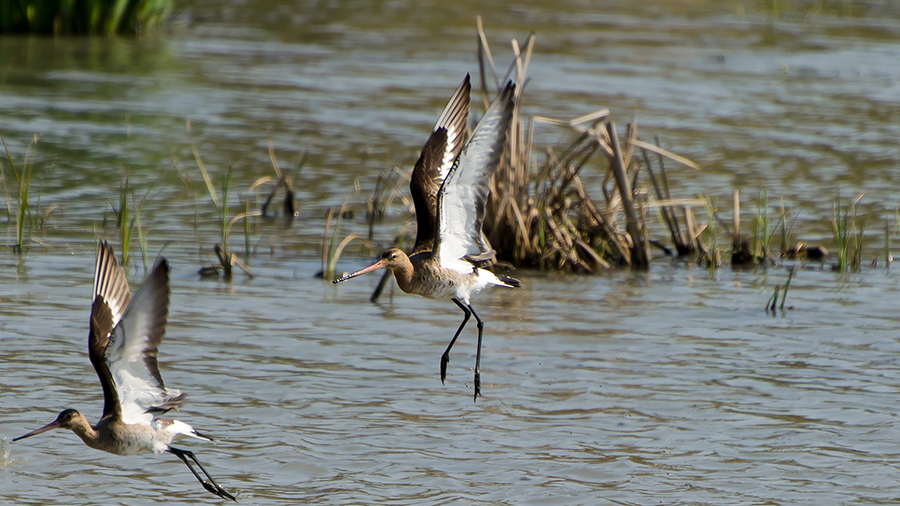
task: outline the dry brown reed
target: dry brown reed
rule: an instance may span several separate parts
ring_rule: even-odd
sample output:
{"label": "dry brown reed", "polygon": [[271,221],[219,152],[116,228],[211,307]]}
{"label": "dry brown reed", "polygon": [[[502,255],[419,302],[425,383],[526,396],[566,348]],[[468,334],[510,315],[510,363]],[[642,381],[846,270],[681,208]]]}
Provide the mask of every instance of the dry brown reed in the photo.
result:
{"label": "dry brown reed", "polygon": [[[533,33],[522,46],[512,40],[516,88],[516,105],[506,151],[491,183],[491,199],[486,209],[484,231],[499,259],[515,265],[551,269],[590,272],[616,265],[628,265],[642,270],[650,265],[650,244],[646,218],[650,207],[660,207],[679,254],[698,250],[702,228],[696,226],[689,206],[702,205],[702,201],[671,201],[664,166],[659,181],[652,172],[647,151],[697,168],[695,164],[656,145],[640,141],[635,123],[627,125],[624,139],[620,141],[614,122],[609,119],[609,110],[603,109],[568,121],[536,116],[524,121],[519,110],[535,39]],[[535,162],[533,155],[536,124],[554,125],[574,134],[574,139],[544,150],[543,162]],[[478,29],[481,92],[485,98],[492,95],[488,88],[488,66],[496,84],[501,83],[494,71],[493,60],[479,18]],[[602,199],[594,198],[581,176],[587,167],[606,171],[601,185]],[[657,199],[653,202],[639,179],[642,167],[647,167],[656,188]],[[677,206],[683,207],[688,231],[683,231],[673,209]],[[644,160],[633,155],[639,147]]]}

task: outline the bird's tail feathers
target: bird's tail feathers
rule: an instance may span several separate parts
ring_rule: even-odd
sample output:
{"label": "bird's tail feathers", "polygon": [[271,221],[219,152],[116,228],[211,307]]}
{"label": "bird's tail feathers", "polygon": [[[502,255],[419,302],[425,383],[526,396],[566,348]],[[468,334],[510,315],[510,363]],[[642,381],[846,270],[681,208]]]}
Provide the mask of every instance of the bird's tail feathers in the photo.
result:
{"label": "bird's tail feathers", "polygon": [[495,274],[498,280],[499,280],[506,286],[514,288],[518,288],[522,286],[521,281],[511,277],[499,274]]}
{"label": "bird's tail feathers", "polygon": [[211,437],[198,432],[189,425],[183,422],[176,420],[172,420],[170,430],[178,434],[214,442],[216,440]]}
{"label": "bird's tail feathers", "polygon": [[189,434],[193,437],[213,442],[214,442],[218,441],[212,437],[202,433],[200,433],[194,430],[193,434]]}

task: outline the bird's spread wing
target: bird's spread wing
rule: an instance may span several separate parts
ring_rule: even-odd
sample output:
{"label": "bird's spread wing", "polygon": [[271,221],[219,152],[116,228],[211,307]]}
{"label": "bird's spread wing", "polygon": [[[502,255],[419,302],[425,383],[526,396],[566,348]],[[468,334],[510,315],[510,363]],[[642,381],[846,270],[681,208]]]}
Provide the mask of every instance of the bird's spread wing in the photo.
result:
{"label": "bird's spread wing", "polygon": [[410,183],[410,188],[416,210],[417,234],[413,253],[432,250],[436,230],[437,196],[441,186],[463,146],[470,104],[470,94],[471,90],[470,77],[468,73],[442,112],[414,167]]}
{"label": "bird's spread wing", "polygon": [[493,252],[486,243],[482,231],[482,223],[490,178],[499,163],[510,126],[514,107],[514,97],[515,84],[510,80],[485,113],[448,174],[438,194],[438,234],[435,240],[434,253],[441,261],[441,265],[446,267],[467,256],[477,259],[489,258]]}
{"label": "bird's spread wing", "polygon": [[93,288],[93,301],[91,313],[89,333],[89,357],[103,387],[104,401],[102,419],[112,415],[118,410],[118,398],[111,372],[104,358],[110,335],[119,322],[130,300],[130,291],[125,274],[119,266],[112,249],[106,241],[100,241],[96,265]]}
{"label": "bird's spread wing", "polygon": [[[165,333],[169,297],[168,276],[168,263],[162,258],[129,302],[126,298],[123,312],[122,305],[105,303],[113,296],[102,292],[96,295],[92,315],[91,357],[93,362],[103,340],[107,342],[102,353],[102,367],[95,365],[104,387],[105,403],[103,416],[118,415],[125,423],[150,422],[155,414],[179,407],[185,396],[178,391],[166,388],[159,371],[157,358],[159,346]],[[103,242],[98,260],[98,272],[117,271],[116,277],[122,279],[114,285],[127,287],[124,273],[115,260],[111,247]],[[94,339],[94,335],[103,336],[101,324],[106,322],[104,304],[116,323],[103,339]],[[101,259],[107,267],[100,269]]]}

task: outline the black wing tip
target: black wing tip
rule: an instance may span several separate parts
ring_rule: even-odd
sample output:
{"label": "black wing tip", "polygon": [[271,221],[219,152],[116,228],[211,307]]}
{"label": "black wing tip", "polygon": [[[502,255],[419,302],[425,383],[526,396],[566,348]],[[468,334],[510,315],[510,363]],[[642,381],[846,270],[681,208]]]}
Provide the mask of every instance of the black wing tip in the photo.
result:
{"label": "black wing tip", "polygon": [[160,257],[158,261],[156,263],[153,270],[155,271],[158,269],[163,269],[167,274],[170,270],[170,267],[168,262],[166,258],[164,257]]}
{"label": "black wing tip", "polygon": [[140,288],[142,288],[146,285],[154,285],[153,291],[159,290],[163,295],[163,299],[156,302],[166,307],[166,313],[168,308],[170,291],[169,284],[169,274],[170,268],[167,260],[162,256],[156,263],[151,272],[144,281]]}
{"label": "black wing tip", "polygon": [[500,96],[508,100],[514,93],[517,86],[515,82],[511,79],[507,81],[507,82],[504,88],[501,92]]}

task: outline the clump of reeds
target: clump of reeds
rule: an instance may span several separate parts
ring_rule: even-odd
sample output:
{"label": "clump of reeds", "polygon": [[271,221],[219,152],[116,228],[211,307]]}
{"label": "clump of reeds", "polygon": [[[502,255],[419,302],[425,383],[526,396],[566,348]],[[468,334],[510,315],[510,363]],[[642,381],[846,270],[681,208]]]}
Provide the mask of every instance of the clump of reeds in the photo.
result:
{"label": "clump of reeds", "polygon": [[872,214],[871,208],[861,220],[859,214],[859,204],[865,194],[860,194],[845,207],[842,203],[840,195],[837,196],[833,205],[832,229],[836,246],[836,257],[837,263],[835,268],[841,272],[858,271],[862,263],[862,250],[865,231]]}
{"label": "clump of reeds", "polygon": [[150,32],[162,27],[173,9],[174,0],[2,0],[0,4],[0,33],[85,34],[140,34]]}
{"label": "clump of reeds", "polygon": [[[651,204],[649,194],[640,184],[641,163],[634,155],[637,148],[654,152],[695,167],[693,163],[658,146],[640,141],[635,123],[627,125],[624,139],[620,141],[615,124],[609,120],[609,111],[604,109],[567,121],[535,116],[526,123],[520,115],[519,109],[534,41],[532,34],[524,45],[524,51],[514,39],[516,90],[516,105],[506,150],[491,185],[491,200],[486,209],[484,231],[499,259],[516,265],[590,272],[613,265],[627,265],[646,269],[650,260],[650,243],[646,217]],[[546,150],[543,161],[535,164],[532,157],[534,130],[537,123],[561,126],[575,134],[574,140]],[[493,81],[499,85],[492,59],[479,19],[478,23],[482,94],[490,96],[487,84],[488,71],[495,76]],[[580,177],[585,168],[599,166],[606,173],[601,185],[602,201],[593,197]],[[688,236],[673,232],[680,249],[692,249],[689,245],[698,239],[700,231]],[[675,231],[672,209],[662,211]],[[661,198],[654,206],[677,204]],[[686,207],[698,202],[683,202]]]}
{"label": "clump of reeds", "polygon": [[[26,229],[30,233],[34,223],[29,198],[29,194],[33,172],[32,148],[38,143],[38,136],[34,137],[26,150],[21,170],[17,169],[4,137],[0,135],[6,155],[6,160],[14,176],[17,186],[15,198],[16,208],[15,212],[16,242],[12,247],[13,251],[20,255],[27,250],[26,239]],[[0,178],[3,182],[4,192],[6,197],[8,217],[13,214],[10,208],[11,200],[6,182],[7,178],[2,162],[0,162]]]}
{"label": "clump of reeds", "polygon": [[781,225],[782,235],[782,251],[786,250],[790,234],[785,225],[786,219],[786,212],[782,205],[782,212],[776,225],[772,225],[768,199],[768,192],[760,187],[758,195],[756,213],[752,223],[752,236],[746,237],[741,235],[741,219],[740,190],[734,189],[734,225],[732,243],[732,265],[754,265],[768,263],[774,263],[774,258],[771,252],[772,241],[776,232]]}
{"label": "clump of reeds", "polygon": [[[127,266],[130,259],[130,247],[132,240],[132,234],[137,230],[139,247],[141,251],[143,267],[146,272],[149,266],[147,239],[141,222],[140,213],[145,201],[150,193],[149,189],[139,202],[135,197],[134,187],[129,183],[127,173],[120,188],[118,206],[110,200],[109,205],[115,217],[115,224],[120,236],[120,249],[122,253],[122,266]],[[106,223],[106,216],[104,212],[104,227]],[[129,196],[131,200],[131,206],[128,205]]]}
{"label": "clump of reeds", "polygon": [[[245,209],[231,217],[228,205],[231,195],[231,188],[234,168],[230,165],[222,177],[221,186],[221,200],[203,161],[198,149],[192,141],[191,146],[198,167],[206,185],[210,198],[219,212],[221,223],[220,241],[214,245],[213,250],[219,264],[200,268],[201,276],[219,275],[219,268],[227,280],[231,277],[235,266],[242,270],[248,277],[253,277],[253,273],[249,269],[228,246],[231,230],[236,222],[244,220],[245,225],[244,229],[245,259],[250,257],[250,228],[247,220],[252,217],[261,216],[261,211],[251,211],[249,207],[251,193],[261,185],[271,180],[268,176],[259,178],[251,184],[243,200]],[[187,122],[187,129],[190,134],[190,122]]]}
{"label": "clump of reeds", "polygon": [[[250,192],[268,179],[262,178],[251,185],[245,198],[245,211],[230,216],[228,205],[231,189],[231,184],[233,176],[233,169],[230,165],[223,176],[221,185],[222,197],[219,208],[221,219],[221,230],[220,241],[214,245],[214,252],[219,263],[218,266],[206,267],[201,269],[201,275],[218,274],[218,268],[221,268],[226,279],[231,277],[235,266],[242,270],[245,274],[252,278],[254,273],[238,258],[237,254],[229,250],[228,245],[232,227],[240,220],[244,220],[245,226],[248,218],[262,215],[257,211],[249,211],[248,206]],[[244,229],[245,259],[250,257],[250,230],[248,225]],[[217,201],[215,194],[211,193],[212,201]]]}

